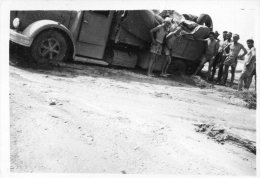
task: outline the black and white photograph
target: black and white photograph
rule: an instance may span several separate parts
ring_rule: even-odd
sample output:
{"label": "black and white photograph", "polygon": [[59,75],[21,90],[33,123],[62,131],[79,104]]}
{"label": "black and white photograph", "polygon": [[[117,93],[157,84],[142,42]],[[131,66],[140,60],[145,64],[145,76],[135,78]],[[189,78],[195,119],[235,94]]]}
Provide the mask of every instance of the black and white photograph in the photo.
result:
{"label": "black and white photograph", "polygon": [[88,1],[37,1],[33,2],[3,1],[1,5],[1,77],[1,177],[10,177],[25,173],[39,173],[46,177],[47,173],[58,174],[102,175],[106,176],[129,174],[133,176],[204,176],[259,176],[257,155],[259,136],[259,121],[257,117],[257,96],[258,84],[257,77],[256,50],[259,46],[259,30],[260,0],[213,0],[139,1],[129,2],[116,0],[110,2],[93,2],[88,6]]}

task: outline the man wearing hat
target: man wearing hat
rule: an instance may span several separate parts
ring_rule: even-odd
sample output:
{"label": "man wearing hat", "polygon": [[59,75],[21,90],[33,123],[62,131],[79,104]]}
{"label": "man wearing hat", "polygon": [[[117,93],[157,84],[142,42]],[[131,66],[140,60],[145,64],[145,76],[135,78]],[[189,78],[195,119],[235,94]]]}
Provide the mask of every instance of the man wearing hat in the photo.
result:
{"label": "man wearing hat", "polygon": [[213,32],[215,33],[215,40],[216,38],[219,42],[218,36],[219,38],[220,33],[219,35],[218,31]]}
{"label": "man wearing hat", "polygon": [[[239,39],[239,35],[238,34],[234,34],[233,37],[233,42],[228,45],[224,50],[224,54],[227,56],[224,62],[224,71],[222,80],[222,84],[225,85],[228,77],[228,71],[230,66],[231,68],[231,79],[230,86],[234,85],[233,84],[234,79],[235,75],[235,72],[237,64],[237,60],[238,58],[242,58],[247,54],[247,50],[245,48],[242,44],[238,42]],[[241,49],[242,51],[243,49],[243,54],[241,55],[239,55]],[[228,50],[229,50],[229,53],[225,52]]]}

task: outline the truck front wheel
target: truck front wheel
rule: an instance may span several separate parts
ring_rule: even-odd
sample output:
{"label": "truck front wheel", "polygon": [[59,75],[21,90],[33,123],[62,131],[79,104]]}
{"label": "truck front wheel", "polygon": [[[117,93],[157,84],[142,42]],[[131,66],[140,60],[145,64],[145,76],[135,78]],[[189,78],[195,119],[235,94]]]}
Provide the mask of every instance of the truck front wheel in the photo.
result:
{"label": "truck front wheel", "polygon": [[31,56],[33,60],[39,63],[44,63],[55,62],[53,63],[59,62],[65,60],[68,56],[68,44],[66,39],[63,34],[57,31],[53,30],[48,30],[40,33],[35,39],[30,49]]}

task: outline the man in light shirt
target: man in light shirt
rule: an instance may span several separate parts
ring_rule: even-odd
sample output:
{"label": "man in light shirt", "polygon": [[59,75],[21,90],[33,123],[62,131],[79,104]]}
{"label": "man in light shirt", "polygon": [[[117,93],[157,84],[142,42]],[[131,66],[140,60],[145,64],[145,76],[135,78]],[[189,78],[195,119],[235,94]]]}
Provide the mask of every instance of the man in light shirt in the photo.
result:
{"label": "man in light shirt", "polygon": [[[224,62],[224,72],[222,80],[222,84],[225,85],[227,80],[228,76],[229,67],[231,67],[231,78],[230,87],[232,87],[235,75],[235,72],[237,64],[237,60],[238,58],[242,58],[247,54],[247,50],[245,48],[242,44],[238,42],[239,38],[239,36],[238,34],[234,34],[233,37],[233,42],[228,45],[224,50],[224,54],[227,56]],[[243,49],[243,54],[241,55],[239,55],[241,49],[242,51]],[[229,50],[229,53],[226,53],[227,50]]]}
{"label": "man in light shirt", "polygon": [[252,39],[248,39],[247,42],[247,46],[248,44],[249,51],[245,57],[245,61],[243,70],[239,79],[238,90],[242,90],[243,85],[244,85],[244,89],[249,89],[252,79],[253,75],[252,75],[256,67],[256,48],[254,46],[254,41]]}

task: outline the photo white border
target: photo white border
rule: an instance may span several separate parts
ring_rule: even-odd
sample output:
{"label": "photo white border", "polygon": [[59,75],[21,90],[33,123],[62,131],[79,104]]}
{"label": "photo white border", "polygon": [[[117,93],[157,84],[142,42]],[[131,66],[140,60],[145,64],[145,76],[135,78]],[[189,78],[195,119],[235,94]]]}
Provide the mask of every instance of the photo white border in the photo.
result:
{"label": "photo white border", "polygon": [[[94,1],[80,0],[61,0],[57,1],[47,0],[26,0],[22,1],[16,0],[2,0],[0,3],[0,45],[0,110],[0,121],[1,131],[0,129],[1,137],[0,143],[1,149],[0,164],[1,168],[0,177],[24,177],[28,178],[43,177],[50,177],[48,178],[57,177],[67,178],[74,177],[116,177],[151,177],[153,178],[166,177],[220,177],[218,176],[211,176],[207,175],[203,176],[193,175],[148,175],[118,174],[68,174],[46,173],[39,174],[37,173],[10,173],[10,135],[9,96],[9,18],[10,10],[84,10],[92,9],[99,10],[105,9],[110,10],[128,9],[126,10],[141,9],[174,9],[174,3],[188,3],[193,0],[115,0],[98,0]],[[257,11],[257,17],[255,31],[257,35],[255,38],[255,43],[259,48],[259,31],[260,33],[259,24],[260,14],[259,10],[260,4],[260,0],[248,0],[247,3],[253,2],[258,4]],[[260,167],[259,156],[259,129],[260,123],[259,110],[257,106],[256,129],[257,128],[256,134],[257,146],[257,161],[256,168]],[[205,6],[210,8],[210,2],[215,0],[196,0]],[[260,68],[259,62],[257,62],[257,75],[259,76]],[[259,93],[259,77],[257,79],[257,93]],[[256,177],[259,177],[259,169],[257,171]],[[259,51],[257,48],[257,56],[259,56]],[[235,176],[238,177],[250,177],[248,176]],[[256,105],[259,106],[259,98]],[[234,177],[232,176],[223,176],[226,177]]]}

